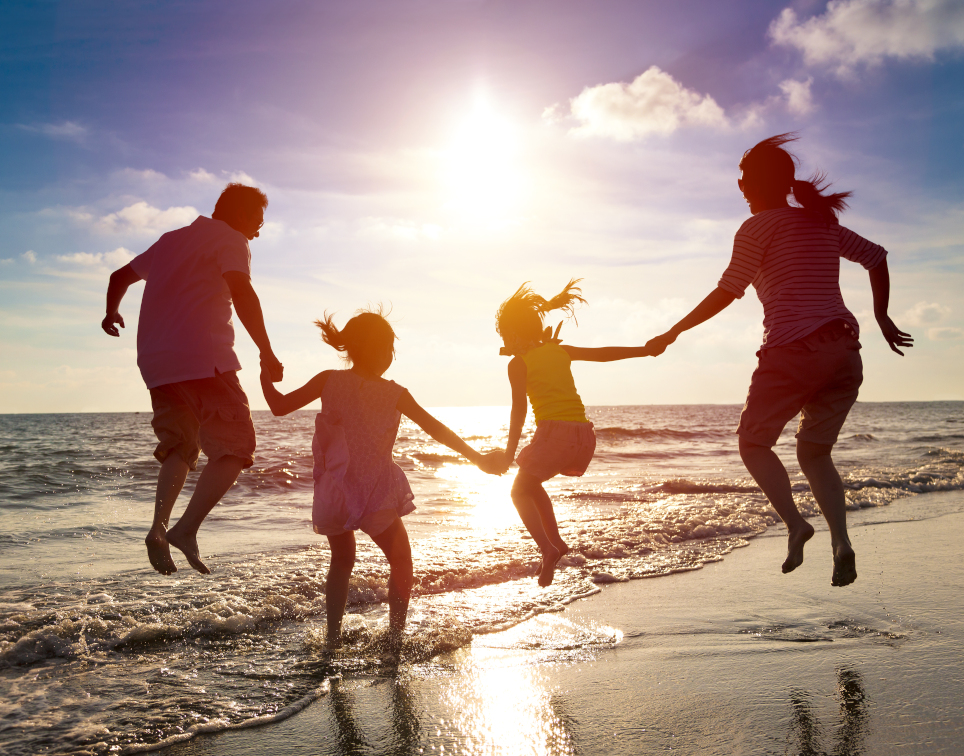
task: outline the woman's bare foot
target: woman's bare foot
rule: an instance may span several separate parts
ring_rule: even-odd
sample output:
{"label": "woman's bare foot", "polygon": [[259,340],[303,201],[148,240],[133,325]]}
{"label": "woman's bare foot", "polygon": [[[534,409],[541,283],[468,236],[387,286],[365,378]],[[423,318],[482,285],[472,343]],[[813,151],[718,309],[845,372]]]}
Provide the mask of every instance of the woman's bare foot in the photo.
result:
{"label": "woman's bare foot", "polygon": [[190,564],[192,568],[203,574],[210,574],[211,571],[206,566],[200,558],[198,546],[195,533],[189,534],[182,534],[178,532],[178,525],[174,525],[166,534],[167,542],[182,551]]}
{"label": "woman's bare foot", "polygon": [[559,543],[561,545],[543,553],[542,563],[538,580],[538,584],[542,587],[546,587],[552,584],[554,578],[554,574],[557,564],[562,557],[569,552],[569,547],[564,543]]}
{"label": "woman's bare foot", "polygon": [[793,571],[803,563],[804,559],[804,545],[814,534],[814,528],[808,523],[804,521],[802,525],[796,529],[789,532],[788,539],[788,554],[786,559],[782,566],[782,572],[785,574]]}
{"label": "woman's bare foot", "polygon": [[171,556],[168,542],[163,532],[157,531],[152,529],[145,539],[145,544],[147,548],[150,562],[156,571],[164,575],[170,575],[178,570]]}
{"label": "woman's bare foot", "polygon": [[852,584],[857,578],[857,574],[855,564],[855,552],[849,544],[841,544],[834,548],[832,581],[831,582],[833,586],[842,587]]}

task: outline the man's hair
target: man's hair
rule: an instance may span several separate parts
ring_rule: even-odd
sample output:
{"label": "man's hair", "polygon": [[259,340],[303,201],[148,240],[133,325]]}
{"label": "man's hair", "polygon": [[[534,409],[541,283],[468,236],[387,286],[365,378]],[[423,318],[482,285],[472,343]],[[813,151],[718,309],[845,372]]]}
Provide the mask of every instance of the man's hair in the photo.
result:
{"label": "man's hair", "polygon": [[264,210],[268,205],[268,199],[265,193],[255,187],[248,186],[238,183],[229,183],[222,192],[216,204],[212,218],[226,221],[237,218],[251,216],[259,210]]}

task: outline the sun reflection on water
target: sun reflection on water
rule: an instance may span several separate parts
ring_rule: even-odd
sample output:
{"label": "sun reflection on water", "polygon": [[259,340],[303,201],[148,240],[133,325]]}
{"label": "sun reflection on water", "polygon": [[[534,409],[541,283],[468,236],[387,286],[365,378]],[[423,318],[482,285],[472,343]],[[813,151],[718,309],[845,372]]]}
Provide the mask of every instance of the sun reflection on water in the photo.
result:
{"label": "sun reflection on water", "polygon": [[435,477],[458,485],[458,499],[470,508],[469,515],[472,521],[471,528],[476,529],[501,529],[518,524],[519,518],[511,501],[510,493],[513,477],[511,473],[498,477],[484,473],[476,467],[456,464],[443,464],[436,473]]}

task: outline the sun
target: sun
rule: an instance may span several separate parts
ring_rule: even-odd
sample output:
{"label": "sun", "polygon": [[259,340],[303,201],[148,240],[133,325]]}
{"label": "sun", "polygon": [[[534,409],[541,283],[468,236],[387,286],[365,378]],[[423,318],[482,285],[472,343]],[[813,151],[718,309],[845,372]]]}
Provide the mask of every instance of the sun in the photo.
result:
{"label": "sun", "polygon": [[470,113],[461,121],[447,150],[445,164],[446,205],[456,211],[462,218],[490,224],[508,223],[518,211],[524,194],[525,182],[520,166],[521,140],[520,130],[507,119],[495,113],[484,98],[478,98]]}

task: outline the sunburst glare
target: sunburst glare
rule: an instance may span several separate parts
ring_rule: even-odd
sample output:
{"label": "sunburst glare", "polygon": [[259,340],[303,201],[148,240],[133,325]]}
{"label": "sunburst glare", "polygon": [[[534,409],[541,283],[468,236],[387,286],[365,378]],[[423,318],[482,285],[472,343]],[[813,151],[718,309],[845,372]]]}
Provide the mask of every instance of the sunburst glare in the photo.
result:
{"label": "sunburst glare", "polygon": [[448,206],[465,220],[496,226],[507,224],[518,211],[525,194],[526,182],[520,165],[521,149],[521,135],[519,129],[492,109],[485,98],[479,97],[470,114],[461,122],[445,155],[445,182],[449,197]]}

